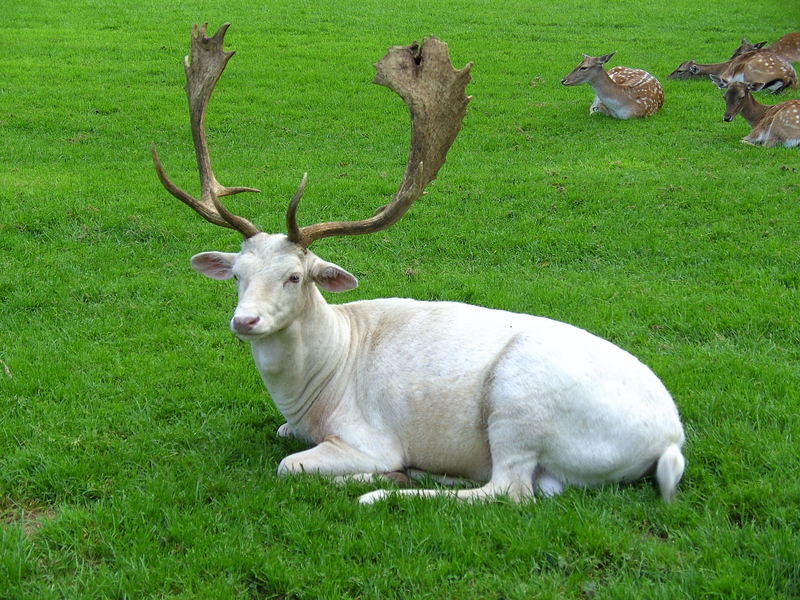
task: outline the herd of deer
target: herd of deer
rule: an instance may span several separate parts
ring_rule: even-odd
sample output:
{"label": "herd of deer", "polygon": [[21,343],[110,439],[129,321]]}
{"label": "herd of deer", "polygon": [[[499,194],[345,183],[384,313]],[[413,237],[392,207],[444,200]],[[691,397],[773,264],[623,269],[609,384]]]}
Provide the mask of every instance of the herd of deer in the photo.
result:
{"label": "herd of deer", "polygon": [[[786,35],[766,48],[766,42],[751,44],[745,38],[728,61],[700,65],[694,60],[685,61],[667,77],[671,79],[708,78],[721,89],[725,90],[726,111],[723,119],[730,122],[739,113],[751,125],[751,132],[741,140],[745,143],[769,147],[780,145],[791,147],[800,145],[800,100],[790,100],[772,106],[759,103],[751,93],[763,90],[778,93],[787,88],[797,89],[797,75],[792,63],[800,62],[800,31]],[[654,76],[643,70],[617,66],[605,71],[603,66],[614,54],[609,54],[599,57],[585,56],[584,60],[561,81],[568,86],[589,83],[597,94],[590,108],[590,113],[599,112],[616,118],[625,119],[652,115],[662,106],[664,97],[662,86]]]}
{"label": "herd of deer", "polygon": [[[309,251],[310,244],[325,237],[365,234],[386,229],[400,220],[437,174],[461,128],[470,98],[465,95],[472,63],[457,71],[451,65],[447,45],[432,37],[417,45],[391,47],[377,64],[374,82],[398,93],[407,105],[411,120],[411,146],[403,178],[391,201],[365,220],[298,225],[297,212],[307,181],[305,174],[286,212],[287,234],[262,232],[250,221],[229,211],[219,199],[256,188],[222,186],[213,173],[205,130],[206,109],[216,83],[234,52],[222,49],[227,23],[208,38],[205,25],[192,28],[191,57],[184,59],[191,128],[200,180],[200,197],[192,196],[169,180],[153,145],[151,150],[158,177],[168,191],[213,224],[239,231],[244,239],[238,252],[204,252],[191,257],[191,267],[213,279],[236,279],[239,299],[229,326],[237,337],[248,342],[263,381],[285,421],[276,434],[301,438],[313,446],[282,459],[278,474],[315,473],[339,479],[409,481],[423,474],[443,483],[478,481],[482,485],[427,489],[376,490],[360,496],[361,503],[372,503],[392,493],[419,496],[449,495],[461,499],[489,499],[503,494],[515,501],[560,493],[567,485],[592,486],[653,476],[665,501],[673,496],[684,471],[684,432],[676,405],[663,384],[650,369],[625,350],[582,329],[551,319],[452,302],[432,302],[392,298],[329,305],[319,290],[344,293],[359,283],[351,273]],[[598,93],[591,110],[623,118],[653,113],[664,99],[656,78],[642,71],[617,67],[606,75],[602,66],[612,55],[586,59],[563,80],[567,86],[588,81]],[[672,77],[694,76],[713,67],[718,85],[726,86],[730,104],[739,96],[746,118],[759,108],[749,95],[753,89],[795,86],[794,70],[782,72],[783,59],[769,59],[768,50],[743,45],[725,67],[684,63]],[[798,129],[797,108],[767,109],[753,130],[765,129],[764,137],[748,136],[766,146]],[[770,47],[783,52],[786,45],[797,51],[798,33]],[[738,80],[767,67],[775,69],[756,82]]]}

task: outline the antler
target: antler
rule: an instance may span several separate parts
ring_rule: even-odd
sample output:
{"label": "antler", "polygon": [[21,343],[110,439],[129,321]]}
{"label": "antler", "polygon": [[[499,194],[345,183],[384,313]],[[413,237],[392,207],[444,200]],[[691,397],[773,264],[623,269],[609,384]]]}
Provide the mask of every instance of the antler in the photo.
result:
{"label": "antler", "polygon": [[463,93],[470,79],[471,62],[459,71],[453,68],[449,58],[447,45],[434,37],[424,39],[421,48],[416,42],[409,46],[393,46],[375,66],[377,72],[373,82],[391,89],[400,95],[408,106],[411,119],[411,147],[404,175],[398,190],[390,203],[380,209],[373,217],[359,221],[321,223],[300,228],[296,221],[296,212],[305,184],[305,176],[287,211],[287,226],[290,239],[305,248],[318,239],[333,236],[365,234],[385,229],[397,222],[423,193],[428,183],[434,179],[459,131],[470,98]]}
{"label": "antler", "polygon": [[184,68],[187,80],[186,89],[190,113],[191,128],[200,178],[201,192],[199,201],[178,187],[168,178],[160,161],[154,143],[150,147],[155,167],[160,181],[171,194],[191,207],[204,218],[214,224],[237,230],[247,239],[260,232],[248,219],[231,214],[219,201],[219,197],[245,192],[259,192],[256,188],[222,186],[215,177],[212,169],[205,132],[205,112],[213,90],[228,61],[234,55],[234,51],[227,52],[223,51],[224,36],[230,24],[226,23],[221,26],[214,36],[210,38],[206,36],[207,22],[200,27],[193,25],[191,45],[191,63],[187,55],[184,59]]}

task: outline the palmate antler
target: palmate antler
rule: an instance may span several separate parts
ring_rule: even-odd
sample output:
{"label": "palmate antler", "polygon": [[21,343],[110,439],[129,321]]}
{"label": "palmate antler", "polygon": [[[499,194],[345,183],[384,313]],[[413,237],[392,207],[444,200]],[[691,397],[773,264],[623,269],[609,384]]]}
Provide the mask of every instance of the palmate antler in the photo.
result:
{"label": "palmate antler", "polygon": [[359,221],[322,223],[301,228],[296,227],[295,213],[299,197],[291,204],[287,213],[287,224],[290,239],[305,247],[317,239],[331,236],[369,233],[385,229],[396,223],[422,194],[428,183],[434,179],[460,129],[470,98],[463,92],[470,79],[471,62],[459,71],[454,70],[449,59],[447,44],[433,37],[424,39],[421,48],[416,42],[409,46],[393,46],[375,66],[377,72],[373,82],[391,89],[400,95],[408,106],[411,118],[411,147],[403,179],[392,201],[371,218]]}
{"label": "palmate antler", "polygon": [[210,223],[238,230],[246,239],[260,232],[248,219],[231,214],[219,201],[220,196],[231,195],[243,192],[260,192],[256,189],[245,187],[226,187],[219,184],[212,169],[205,131],[205,112],[213,90],[227,63],[235,52],[223,52],[224,35],[230,24],[224,23],[211,39],[206,36],[207,22],[200,27],[193,26],[191,44],[191,62],[188,56],[184,57],[184,68],[186,76],[186,92],[189,106],[191,127],[201,185],[201,193],[199,201],[175,185],[167,176],[160,161],[154,143],[150,148],[156,170],[160,181],[171,194],[191,207]]}
{"label": "palmate antler", "polygon": [[[305,248],[318,239],[332,236],[365,234],[385,229],[396,223],[422,194],[428,183],[434,179],[459,131],[470,99],[463,93],[470,78],[471,62],[458,72],[451,65],[446,44],[432,37],[424,39],[423,45],[395,46],[375,65],[377,72],[373,82],[396,91],[407,104],[411,118],[411,147],[405,172],[398,190],[390,203],[380,209],[373,217],[358,221],[320,223],[300,228],[297,224],[296,211],[306,185],[305,175],[289,205],[286,217],[289,239]],[[232,214],[221,204],[218,197],[256,189],[242,187],[228,188],[220,185],[213,175],[204,130],[205,109],[213,89],[233,52],[223,52],[223,38],[229,24],[225,23],[211,39],[205,36],[207,24],[193,28],[191,62],[184,58],[193,137],[201,183],[201,199],[197,200],[176,186],[167,178],[153,145],[152,152],[159,179],[170,193],[193,208],[206,219],[215,224],[236,229],[247,239],[260,231],[246,219]]]}

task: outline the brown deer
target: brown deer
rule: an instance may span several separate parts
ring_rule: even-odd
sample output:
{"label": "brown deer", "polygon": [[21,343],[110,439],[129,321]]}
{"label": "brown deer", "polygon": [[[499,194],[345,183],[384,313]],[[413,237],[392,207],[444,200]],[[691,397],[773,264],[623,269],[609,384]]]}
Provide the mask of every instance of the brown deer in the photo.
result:
{"label": "brown deer", "polygon": [[757,49],[736,56],[726,61],[716,63],[700,64],[693,60],[687,61],[678,66],[667,78],[676,79],[704,78],[712,75],[724,78],[729,81],[743,81],[749,83],[763,83],[761,89],[775,93],[779,92],[788,87],[797,88],[797,74],[792,65],[784,58],[770,51]]}
{"label": "brown deer", "polygon": [[[765,48],[766,49],[784,58],[790,62],[795,63],[800,62],[800,32],[793,32],[785,35]],[[749,43],[747,39],[743,38],[740,45],[733,54],[732,58],[745,53],[759,49],[766,45],[766,41],[755,44]]]}
{"label": "brown deer", "polygon": [[664,100],[663,90],[658,80],[652,75],[644,70],[619,66],[613,67],[606,72],[603,66],[615,53],[610,53],[599,57],[594,57],[584,54],[584,59],[560,82],[567,87],[587,83],[592,87],[596,95],[589,110],[590,114],[600,113],[619,119],[628,119],[649,116],[660,110]]}
{"label": "brown deer", "polygon": [[767,49],[758,49],[751,52],[745,53],[731,60],[729,65],[719,76],[730,82],[738,81],[748,83],[759,83],[763,84],[760,89],[774,93],[778,93],[789,87],[797,89],[797,74],[791,63],[783,57]]}
{"label": "brown deer", "polygon": [[743,143],[768,147],[779,145],[794,147],[800,145],[800,100],[789,100],[773,106],[761,104],[753,98],[752,93],[761,89],[764,85],[759,83],[730,82],[711,74],[712,81],[721,89],[725,90],[726,109],[723,120],[730,123],[738,113],[751,125],[751,132],[741,140]]}

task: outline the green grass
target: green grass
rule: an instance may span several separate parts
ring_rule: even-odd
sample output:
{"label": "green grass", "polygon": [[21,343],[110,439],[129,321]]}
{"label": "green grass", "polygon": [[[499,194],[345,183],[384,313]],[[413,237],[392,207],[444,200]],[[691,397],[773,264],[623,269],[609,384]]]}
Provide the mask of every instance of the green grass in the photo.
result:
{"label": "green grass", "polygon": [[[238,2],[25,2],[9,0],[0,29],[6,44],[0,63],[0,552],[0,599],[99,598],[794,598],[800,596],[800,496],[798,446],[800,439],[800,156],[796,150],[751,148],[738,143],[749,129],[743,120],[723,123],[723,99],[710,82],[665,80],[682,60],[716,61],[726,58],[742,38],[772,40],[797,28],[797,15],[783,1],[569,2]],[[223,184],[259,186],[265,193],[237,197],[228,204],[267,231],[282,231],[286,204],[305,170],[310,180],[299,217],[302,223],[367,216],[394,191],[406,158],[408,129],[406,110],[395,95],[369,83],[385,48],[434,34],[448,42],[455,66],[474,61],[469,114],[438,180],[397,226],[370,237],[319,240],[313,250],[359,276],[360,288],[331,302],[390,296],[457,300],[558,318],[605,336],[650,364],[674,395],[686,427],[688,467],[676,502],[665,506],[648,484],[569,491],[556,499],[518,506],[503,501],[482,505],[403,498],[363,509],[354,502],[370,485],[335,485],[316,477],[276,479],[279,459],[303,446],[274,435],[282,420],[264,390],[246,347],[231,337],[226,324],[235,302],[234,287],[191,273],[187,258],[200,250],[236,250],[239,235],[205,223],[160,188],[147,151],[153,140],[177,184],[197,189],[180,69],[192,23],[206,20],[212,30],[230,20],[226,47],[237,50],[211,101],[207,123],[215,169]],[[584,52],[595,55],[617,51],[610,64],[646,68],[662,80],[667,104],[655,117],[630,123],[588,115],[592,90],[559,85]]]}

